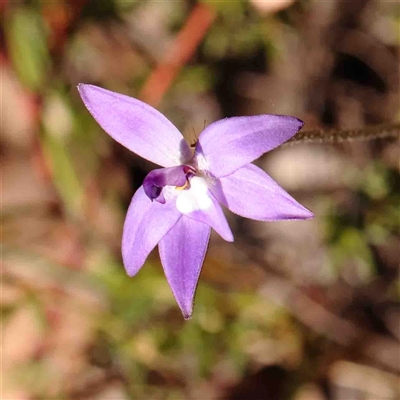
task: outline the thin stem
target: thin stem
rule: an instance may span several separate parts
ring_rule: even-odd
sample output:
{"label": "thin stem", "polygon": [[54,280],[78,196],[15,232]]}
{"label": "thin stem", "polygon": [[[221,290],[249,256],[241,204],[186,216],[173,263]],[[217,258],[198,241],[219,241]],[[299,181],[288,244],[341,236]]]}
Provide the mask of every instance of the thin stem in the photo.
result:
{"label": "thin stem", "polygon": [[310,142],[323,143],[327,142],[330,143],[338,143],[346,141],[361,140],[370,140],[400,136],[400,123],[394,123],[390,124],[385,124],[353,129],[341,130],[343,129],[320,129],[305,131],[301,131],[286,143],[289,145],[297,143],[306,143]]}

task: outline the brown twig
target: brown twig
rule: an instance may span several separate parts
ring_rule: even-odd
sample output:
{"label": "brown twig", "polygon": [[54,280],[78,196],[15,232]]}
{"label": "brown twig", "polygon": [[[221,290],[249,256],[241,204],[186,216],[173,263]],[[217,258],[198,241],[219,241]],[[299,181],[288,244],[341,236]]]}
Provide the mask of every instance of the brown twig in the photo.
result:
{"label": "brown twig", "polygon": [[155,68],[144,85],[139,96],[142,100],[155,107],[160,103],[162,99],[183,66],[190,60],[199,44],[203,39],[215,18],[216,14],[215,10],[205,4],[200,3],[195,6],[187,19],[185,24],[178,35],[171,49],[159,66]]}
{"label": "brown twig", "polygon": [[305,143],[311,142],[322,143],[339,143],[344,141],[361,140],[371,140],[392,137],[398,137],[400,134],[400,123],[394,123],[390,124],[385,124],[363,127],[365,128],[349,129],[321,129],[301,131],[284,144]]}

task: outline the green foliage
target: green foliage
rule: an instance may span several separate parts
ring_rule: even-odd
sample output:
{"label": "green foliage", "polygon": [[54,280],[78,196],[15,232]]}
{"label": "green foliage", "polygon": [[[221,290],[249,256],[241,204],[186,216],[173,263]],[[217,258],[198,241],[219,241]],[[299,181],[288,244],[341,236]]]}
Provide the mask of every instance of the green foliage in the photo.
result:
{"label": "green foliage", "polygon": [[32,8],[24,7],[11,11],[6,21],[6,32],[8,47],[13,64],[23,83],[33,90],[41,90],[47,81],[50,64],[49,50],[47,44],[47,38],[46,29],[41,18],[37,11]]}

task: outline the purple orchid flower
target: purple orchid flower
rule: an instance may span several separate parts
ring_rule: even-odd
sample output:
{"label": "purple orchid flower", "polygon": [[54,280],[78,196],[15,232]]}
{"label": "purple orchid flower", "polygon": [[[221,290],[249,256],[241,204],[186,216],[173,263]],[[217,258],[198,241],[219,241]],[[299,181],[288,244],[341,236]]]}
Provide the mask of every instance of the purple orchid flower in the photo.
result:
{"label": "purple orchid flower", "polygon": [[139,271],[149,254],[158,243],[160,257],[168,283],[186,320],[192,316],[194,296],[209,240],[211,227],[226,241],[233,242],[233,236],[219,202],[234,213],[247,218],[264,221],[313,218],[313,214],[294,199],[263,171],[251,163],[265,153],[282,144],[296,134],[304,123],[292,116],[266,115],[228,118],[209,124],[200,135],[193,151],[176,127],[156,109],[138,100],[88,84],[79,84],[78,89],[85,105],[102,128],[115,140],[138,155],[163,167],[152,171],[145,178],[143,184],[134,195],[128,210],[123,230],[122,249],[123,262],[128,275],[133,276]]}

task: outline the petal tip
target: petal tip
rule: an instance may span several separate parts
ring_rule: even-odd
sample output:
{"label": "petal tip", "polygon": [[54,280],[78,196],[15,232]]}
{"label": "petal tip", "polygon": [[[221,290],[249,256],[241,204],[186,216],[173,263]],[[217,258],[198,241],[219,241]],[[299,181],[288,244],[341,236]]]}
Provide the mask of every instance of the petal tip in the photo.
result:
{"label": "petal tip", "polygon": [[87,97],[92,95],[97,92],[103,92],[107,90],[91,84],[82,83],[78,83],[77,88],[77,89],[85,104],[87,105],[86,101],[90,99]]}
{"label": "petal tip", "polygon": [[133,268],[130,266],[124,261],[124,266],[126,273],[129,277],[132,277],[136,275],[138,271],[138,269],[137,268]]}
{"label": "petal tip", "polygon": [[122,247],[122,259],[125,271],[128,276],[131,277],[135,276],[139,271],[141,269],[145,262],[145,260],[135,260],[135,258],[130,251],[126,251],[123,245]]}
{"label": "petal tip", "polygon": [[299,216],[299,218],[306,220],[314,218],[314,213],[310,210],[304,206],[301,205],[302,209],[302,213]]}
{"label": "petal tip", "polygon": [[294,117],[297,121],[299,124],[298,130],[301,130],[304,125],[304,121],[296,117]]}
{"label": "petal tip", "polygon": [[292,219],[302,220],[306,220],[313,219],[314,217],[314,213],[313,213],[309,210],[305,208],[304,208],[301,213],[300,213]]}
{"label": "petal tip", "polygon": [[182,311],[182,312],[184,319],[185,320],[187,321],[191,319],[192,317],[192,312],[188,313],[186,313]]}
{"label": "petal tip", "polygon": [[81,83],[80,82],[77,86],[77,88],[78,92],[82,99],[85,105],[87,106],[87,100],[88,90],[92,85]]}
{"label": "petal tip", "polygon": [[225,241],[233,243],[234,241],[234,237],[232,233],[229,234],[231,235],[226,235],[224,238]]}
{"label": "petal tip", "polygon": [[85,89],[86,85],[87,86],[89,85],[82,83],[78,83],[77,88],[78,92],[82,93],[80,92]]}
{"label": "petal tip", "polygon": [[304,125],[304,121],[297,117],[293,116],[284,116],[282,117],[286,117],[288,122],[290,121],[293,127],[296,130],[295,134],[301,130]]}
{"label": "petal tip", "polygon": [[308,212],[305,217],[305,219],[313,219],[315,217],[314,213],[308,210],[307,210]]}
{"label": "petal tip", "polygon": [[175,298],[182,313],[184,319],[187,320],[191,319],[193,314],[193,301],[188,303],[186,301],[182,302],[178,301],[178,300],[175,296]]}

